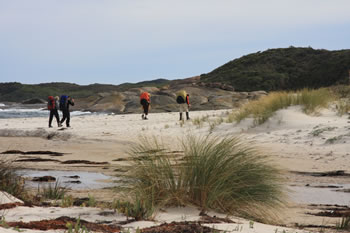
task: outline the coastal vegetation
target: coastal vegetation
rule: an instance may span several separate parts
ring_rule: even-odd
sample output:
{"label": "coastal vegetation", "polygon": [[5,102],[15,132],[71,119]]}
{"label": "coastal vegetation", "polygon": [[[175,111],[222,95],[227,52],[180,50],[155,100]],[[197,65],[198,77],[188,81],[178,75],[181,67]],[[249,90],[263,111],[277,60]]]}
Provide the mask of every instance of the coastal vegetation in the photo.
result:
{"label": "coastal vegetation", "polygon": [[158,209],[165,206],[181,206],[190,204],[200,207],[203,211],[216,210],[229,214],[236,214],[257,219],[271,220],[272,212],[282,206],[284,194],[282,184],[281,171],[269,163],[268,157],[262,154],[256,149],[237,138],[233,137],[224,138],[188,136],[181,144],[183,152],[180,159],[169,156],[167,147],[157,141],[144,138],[138,144],[133,147],[131,154],[133,158],[129,173],[124,176],[121,182],[122,186],[119,191],[124,191],[135,200],[141,200],[136,204],[146,206],[150,209]]}
{"label": "coastal vegetation", "polygon": [[23,179],[16,172],[16,168],[10,161],[2,159],[0,159],[0,191],[4,191],[18,198],[20,198],[25,199],[26,193]]}
{"label": "coastal vegetation", "polygon": [[[250,117],[254,118],[254,125],[258,125],[262,124],[268,120],[275,112],[281,109],[296,105],[300,105],[303,111],[307,114],[317,114],[318,111],[323,108],[327,108],[330,103],[336,100],[338,104],[340,99],[331,89],[323,88],[314,90],[304,89],[300,91],[292,92],[272,92],[268,95],[260,98],[260,99],[251,101],[240,107],[237,111],[233,111],[228,117],[228,122],[236,122],[238,123],[244,119]],[[337,107],[338,110],[342,112],[346,112],[346,107]]]}
{"label": "coastal vegetation", "polygon": [[166,85],[169,81],[165,79],[158,79],[156,80],[148,81],[136,83],[134,84],[130,83],[126,83],[119,85],[99,84],[83,85],[79,85],[72,83],[68,83],[58,82],[54,83],[32,84],[23,84],[15,82],[7,83],[0,83],[0,101],[19,102],[27,99],[36,98],[40,98],[46,100],[48,96],[52,95],[54,96],[58,96],[65,93],[75,97],[76,98],[86,98],[97,94],[98,93],[124,91],[134,87],[153,86],[157,87],[159,86]]}
{"label": "coastal vegetation", "polygon": [[62,186],[59,181],[58,179],[53,186],[52,184],[45,185],[40,189],[39,185],[38,188],[38,195],[42,196],[42,197],[47,199],[56,200],[63,199],[66,194],[68,190],[67,187]]}
{"label": "coastal vegetation", "polygon": [[253,91],[262,90],[269,91],[292,90],[297,90],[305,88],[315,88],[326,87],[338,84],[347,84],[349,77],[348,71],[350,68],[350,50],[329,51],[324,49],[320,50],[314,49],[310,47],[306,48],[289,47],[289,48],[270,49],[263,52],[253,53],[231,61],[217,68],[209,73],[201,75],[201,81],[209,83],[212,82],[218,82],[232,85],[236,91]]}

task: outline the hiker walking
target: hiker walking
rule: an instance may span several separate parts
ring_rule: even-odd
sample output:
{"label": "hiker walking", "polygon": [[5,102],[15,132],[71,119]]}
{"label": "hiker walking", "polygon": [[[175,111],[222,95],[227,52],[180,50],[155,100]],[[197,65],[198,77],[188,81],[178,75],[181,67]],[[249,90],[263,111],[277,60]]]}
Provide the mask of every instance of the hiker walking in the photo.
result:
{"label": "hiker walking", "polygon": [[182,113],[185,112],[186,112],[186,119],[188,120],[190,119],[189,114],[189,109],[190,105],[189,100],[189,94],[187,94],[185,90],[180,90],[182,91],[177,92],[176,97],[176,101],[179,105],[180,116],[180,120],[182,120]]}
{"label": "hiker walking", "polygon": [[73,100],[70,96],[62,95],[60,98],[60,110],[61,110],[63,114],[63,118],[61,120],[60,125],[61,123],[61,126],[66,119],[66,126],[69,127],[70,127],[70,116],[69,105],[75,106],[74,105],[74,98]]}
{"label": "hiker walking", "polygon": [[140,96],[140,104],[142,105],[144,113],[142,115],[142,119],[144,120],[148,120],[147,116],[148,114],[150,103],[150,94],[147,92],[142,92]]}
{"label": "hiker walking", "polygon": [[53,96],[49,96],[48,98],[48,102],[47,107],[50,112],[49,119],[49,128],[52,128],[52,124],[53,116],[55,116],[58,126],[59,128],[61,125],[61,124],[59,120],[59,116],[58,112],[59,102],[58,103],[59,98],[58,96],[54,97]]}

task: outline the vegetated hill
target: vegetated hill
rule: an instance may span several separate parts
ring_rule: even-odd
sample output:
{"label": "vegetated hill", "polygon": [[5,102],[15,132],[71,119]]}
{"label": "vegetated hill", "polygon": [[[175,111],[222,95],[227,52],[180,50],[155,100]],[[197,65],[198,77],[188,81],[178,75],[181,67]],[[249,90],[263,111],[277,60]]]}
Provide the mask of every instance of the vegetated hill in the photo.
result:
{"label": "vegetated hill", "polygon": [[54,83],[47,83],[31,85],[32,84],[23,84],[15,82],[7,83],[0,83],[0,101],[13,102],[21,102],[28,99],[36,98],[40,98],[46,100],[48,96],[52,95],[55,96],[59,96],[63,94],[67,94],[75,97],[76,98],[83,98],[95,95],[99,93],[108,92],[113,92],[124,91],[134,87],[157,86],[165,85],[170,81],[165,79],[156,79],[158,80],[147,81],[133,84],[131,83],[126,83],[119,85],[98,84],[84,85],[80,85],[69,83],[58,82]]}
{"label": "vegetated hill", "polygon": [[201,81],[206,83],[219,82],[228,84],[234,87],[236,91],[250,91],[263,90],[267,91],[278,90],[292,90],[304,88],[316,88],[330,86],[336,84],[344,84],[348,82],[348,71],[350,68],[350,50],[329,51],[327,50],[317,50],[310,48],[302,48],[291,47],[287,48],[272,49],[262,52],[253,53],[231,61],[207,74],[201,74]]}

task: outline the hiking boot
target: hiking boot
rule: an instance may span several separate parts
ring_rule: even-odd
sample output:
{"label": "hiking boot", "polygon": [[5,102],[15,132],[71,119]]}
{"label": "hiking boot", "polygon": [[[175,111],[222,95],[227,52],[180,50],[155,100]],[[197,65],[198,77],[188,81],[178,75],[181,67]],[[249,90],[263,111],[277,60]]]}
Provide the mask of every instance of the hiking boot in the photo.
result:
{"label": "hiking boot", "polygon": [[182,118],[182,113],[180,113],[180,119],[179,119],[181,122]]}

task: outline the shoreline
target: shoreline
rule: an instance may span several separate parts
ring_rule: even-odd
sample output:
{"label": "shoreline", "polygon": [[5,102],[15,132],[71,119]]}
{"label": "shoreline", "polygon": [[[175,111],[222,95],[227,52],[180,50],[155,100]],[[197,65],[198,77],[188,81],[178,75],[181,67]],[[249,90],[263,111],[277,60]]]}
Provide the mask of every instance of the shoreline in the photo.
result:
{"label": "shoreline", "polygon": [[[174,112],[166,113],[150,113],[148,121],[141,120],[141,114],[99,115],[75,116],[71,118],[72,128],[45,128],[48,120],[43,118],[13,119],[0,119],[0,125],[6,125],[5,130],[2,126],[0,130],[0,153],[9,150],[34,151],[53,151],[65,153],[64,156],[54,157],[60,162],[27,162],[22,164],[28,168],[34,168],[76,171],[91,171],[109,175],[118,175],[118,169],[124,168],[127,163],[128,156],[127,152],[140,136],[155,137],[161,140],[173,150],[177,150],[177,146],[181,139],[186,139],[186,135],[191,134],[199,136],[211,135],[220,137],[231,136],[237,136],[252,143],[266,154],[271,156],[272,162],[286,171],[286,184],[309,190],[307,184],[311,187],[318,185],[341,184],[350,184],[350,177],[340,177],[328,176],[316,177],[306,174],[299,174],[294,172],[326,172],[340,170],[350,173],[350,155],[350,127],[346,116],[339,117],[330,110],[323,110],[320,116],[306,116],[297,106],[278,111],[272,118],[261,126],[251,127],[252,119],[247,119],[238,124],[227,123],[223,122],[212,129],[211,123],[226,116],[228,110],[196,111],[190,112],[191,121],[185,121],[184,124],[178,121],[178,113]],[[291,202],[288,208],[281,213],[283,221],[287,226],[313,224],[322,225],[326,219],[328,224],[333,225],[339,220],[335,218],[313,216],[305,213],[318,213],[325,207],[313,207],[308,204],[295,203]],[[68,160],[85,160],[95,162],[109,162],[104,165],[95,165],[77,164],[67,165],[59,163]],[[111,199],[115,193],[100,189],[104,194],[100,197],[104,200]],[[40,136],[40,133],[50,133],[68,137],[53,137],[49,140]],[[7,130],[17,132],[13,137],[4,137],[1,133]],[[34,156],[26,155],[29,157],[54,158],[47,155]],[[72,194],[82,197],[86,193],[78,191]],[[23,155],[11,155],[11,158],[20,157]],[[34,132],[40,132],[34,137],[30,136]],[[94,195],[98,195],[99,190],[93,190]],[[335,141],[332,143],[327,142],[333,137]],[[322,187],[318,190],[322,193]]]}

